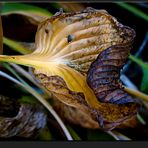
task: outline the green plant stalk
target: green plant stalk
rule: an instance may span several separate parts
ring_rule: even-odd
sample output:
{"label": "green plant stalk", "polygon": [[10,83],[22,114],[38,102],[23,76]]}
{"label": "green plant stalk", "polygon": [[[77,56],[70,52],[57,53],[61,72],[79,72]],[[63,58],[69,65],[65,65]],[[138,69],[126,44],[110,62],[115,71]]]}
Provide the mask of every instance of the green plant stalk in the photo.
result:
{"label": "green plant stalk", "polygon": [[107,133],[113,137],[117,140],[127,140],[125,141],[130,140],[132,140],[130,138],[114,130],[110,131],[105,132]]}
{"label": "green plant stalk", "polygon": [[143,62],[143,61],[130,54],[129,59],[136,63],[143,68],[144,68],[148,69],[148,64]]}
{"label": "green plant stalk", "polygon": [[1,11],[1,15],[7,15],[11,13],[21,13],[19,14],[24,13],[31,13],[41,16],[49,17],[52,16],[52,15],[53,14],[48,11],[39,7],[26,4],[20,3],[3,3],[2,9]]}
{"label": "green plant stalk", "polygon": [[144,119],[143,119],[139,113],[137,114],[137,118],[141,124],[146,125],[146,123]]}
{"label": "green plant stalk", "polygon": [[70,134],[66,127],[60,118],[57,114],[53,109],[51,105],[37,92],[31,87],[29,85],[27,86],[22,83],[16,79],[15,79],[9,75],[1,71],[0,72],[0,76],[2,76],[8,79],[17,84],[28,91],[30,93],[40,102],[42,103],[53,116],[57,121],[61,127],[66,136],[68,140],[73,140],[73,139]]}
{"label": "green plant stalk", "polygon": [[12,73],[18,80],[24,84],[24,85],[29,86],[21,77],[17,74],[13,68],[12,69],[10,65],[6,63],[2,63],[2,65]]}
{"label": "green plant stalk", "polygon": [[35,85],[40,88],[40,86],[33,78],[28,71],[27,71],[20,66],[16,64],[10,63],[11,66],[19,73],[25,77]]}
{"label": "green plant stalk", "polygon": [[16,51],[22,54],[27,54],[31,53],[31,51],[20,44],[16,41],[9,39],[5,37],[3,37],[3,43],[11,48]]}
{"label": "green plant stalk", "polygon": [[81,139],[75,131],[69,126],[67,126],[68,129],[70,133],[74,140],[81,140]]}
{"label": "green plant stalk", "polygon": [[19,73],[22,75],[35,85],[39,88],[43,90],[44,92],[44,94],[42,96],[44,95],[44,99],[45,97],[47,99],[48,97],[48,99],[51,98],[51,93],[48,92],[50,91],[48,91],[42,86],[38,83],[37,84],[37,80],[36,82],[35,80],[31,74],[25,70],[20,66],[16,64],[11,63],[10,65]]}
{"label": "green plant stalk", "polygon": [[141,82],[140,89],[142,92],[147,93],[147,92],[148,86],[147,88],[148,82],[148,77],[147,79],[148,71],[148,63],[146,62],[144,62],[141,60],[132,55],[129,56],[130,60],[131,60],[140,66],[143,72],[143,77]]}
{"label": "green plant stalk", "polygon": [[147,21],[148,21],[148,15],[143,12],[137,8],[125,3],[121,2],[115,2],[116,4],[125,9],[131,12],[135,15]]}

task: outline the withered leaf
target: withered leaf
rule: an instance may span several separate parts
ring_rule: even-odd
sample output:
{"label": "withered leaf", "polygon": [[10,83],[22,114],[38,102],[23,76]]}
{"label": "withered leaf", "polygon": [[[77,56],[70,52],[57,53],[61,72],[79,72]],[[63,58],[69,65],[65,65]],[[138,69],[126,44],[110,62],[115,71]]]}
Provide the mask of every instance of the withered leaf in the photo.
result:
{"label": "withered leaf", "polygon": [[0,137],[3,138],[13,137],[14,136],[25,137],[29,138],[30,137],[36,137],[39,132],[40,131],[45,127],[47,119],[46,113],[40,105],[36,105],[24,104],[18,102],[14,99],[13,99],[0,95]]}
{"label": "withered leaf", "polygon": [[72,107],[63,103],[57,99],[55,98],[54,97],[54,102],[53,106],[56,111],[61,118],[62,118],[64,122],[69,122],[70,124],[74,124],[79,125],[86,128],[97,129],[99,128],[99,125],[97,121],[92,119],[90,110],[85,108],[85,111],[83,108],[83,110],[81,109],[82,107],[80,109],[78,108]]}
{"label": "withered leaf", "polygon": [[[114,78],[118,78],[119,74],[117,73],[123,65],[126,59],[132,44],[133,40],[135,36],[135,32],[130,28],[123,25],[117,21],[114,17],[109,14],[104,10],[98,10],[91,8],[86,8],[85,10],[78,12],[66,13],[60,12],[56,14],[52,17],[46,20],[39,24],[35,40],[36,46],[36,50],[30,54],[22,56],[7,56],[1,55],[0,60],[3,61],[12,62],[28,66],[33,67],[33,72],[36,77],[44,86],[48,91],[52,92],[54,96],[62,102],[71,107],[73,107],[84,112],[90,116],[94,121],[99,121],[100,127],[106,129],[111,129],[115,127],[123,122],[127,120],[131,117],[136,114],[138,106],[136,103],[130,102],[125,105],[124,103],[122,104],[115,103],[101,102],[101,100],[97,100],[96,92],[98,92],[99,98],[103,96],[102,90],[106,90],[111,90],[119,88],[119,94],[121,90],[122,91],[115,79],[115,86],[104,85],[102,89],[95,89],[100,82],[102,84],[110,82],[110,77],[108,80],[107,75],[105,78],[98,81],[91,79],[90,84],[92,83],[93,87],[87,84],[87,72],[90,68],[90,76],[91,78],[91,74],[95,73],[95,70],[91,70],[95,66],[90,66],[92,62],[94,62],[100,53],[103,57],[102,59],[107,57],[106,53],[109,53],[108,60],[102,62],[105,67],[111,59],[114,64],[120,66],[115,67],[113,75]],[[116,47],[113,45],[121,45],[126,47],[125,52],[121,51],[121,60],[123,55],[123,60],[116,61],[116,59],[112,59],[113,55],[114,48],[108,48],[111,47]],[[112,96],[117,98],[113,98],[113,102],[121,98],[112,93]],[[121,92],[125,98],[126,94]],[[109,95],[107,99],[111,100]],[[132,98],[128,97],[128,101]],[[102,92],[99,94],[99,90]]]}
{"label": "withered leaf", "polygon": [[120,81],[120,70],[123,66],[127,59],[128,55],[129,52],[131,48],[130,46],[122,45],[115,45],[103,51],[98,57],[92,64],[89,69],[87,77],[87,81],[89,85],[93,90],[95,94],[99,101],[104,102],[108,102],[118,104],[123,104],[131,102],[134,102],[133,98],[123,91]]}
{"label": "withered leaf", "polygon": [[[115,113],[118,114],[122,114],[122,118],[126,117],[124,116],[129,116],[137,113],[139,108],[139,104],[138,103],[135,99],[125,92],[120,81],[120,69],[122,68],[126,61],[131,48],[131,44],[124,44],[120,45],[115,45],[103,51],[99,55],[96,60],[92,63],[88,72],[87,79],[87,81],[89,85],[93,90],[95,94],[99,101],[107,103],[106,104],[106,105],[111,103],[113,104],[117,104],[119,105],[118,112]],[[116,115],[114,116],[112,113],[115,108],[114,106],[111,111],[111,112],[106,111],[110,113],[110,117],[113,119]],[[121,110],[120,107],[124,107]]]}
{"label": "withered leaf", "polygon": [[[66,122],[68,122],[72,124],[76,124],[86,128],[95,129],[101,128],[100,127],[97,121],[93,119],[91,113],[91,109],[89,107],[84,109],[81,109],[69,106],[65,104],[58,100],[59,99],[54,98],[54,102],[53,106],[56,111],[61,118]],[[137,126],[139,122],[138,121],[138,120],[136,116],[131,117],[129,120],[127,120],[123,121],[122,123],[116,126],[116,128],[132,128]]]}

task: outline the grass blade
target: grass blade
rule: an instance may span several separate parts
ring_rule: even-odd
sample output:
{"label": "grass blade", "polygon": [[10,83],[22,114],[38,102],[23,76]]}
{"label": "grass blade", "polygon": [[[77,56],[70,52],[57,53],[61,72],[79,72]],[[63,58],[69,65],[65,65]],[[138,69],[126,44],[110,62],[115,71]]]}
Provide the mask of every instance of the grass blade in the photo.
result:
{"label": "grass blade", "polygon": [[68,140],[73,140],[73,139],[70,134],[66,127],[60,118],[57,114],[53,109],[51,105],[43,98],[42,97],[42,96],[29,86],[27,86],[21,83],[21,82],[7,74],[1,71],[0,72],[0,76],[2,76],[8,79],[17,84],[25,89],[30,93],[36,98],[37,98],[39,102],[41,102],[54,117],[57,121],[63,130],[63,131],[65,134]]}
{"label": "grass blade", "polygon": [[78,135],[74,130],[72,130],[74,129],[69,126],[67,126],[68,129],[72,136],[74,140],[81,140],[81,139]]}
{"label": "grass blade", "polygon": [[15,72],[17,71],[13,70],[13,67],[12,69],[8,63],[2,63],[2,65],[12,73],[17,79],[25,85],[29,85]]}
{"label": "grass blade", "polygon": [[131,139],[124,135],[116,131],[113,130],[111,131],[106,132],[117,140],[127,140],[125,141],[130,140],[131,140]]}
{"label": "grass blade", "polygon": [[[137,57],[141,54],[146,47],[148,40],[148,31],[147,31],[142,43],[141,44],[138,50],[135,54],[134,56]],[[123,68],[122,73],[125,73],[128,69],[132,62],[132,61],[129,60],[125,66]]]}
{"label": "grass blade", "polygon": [[148,21],[148,15],[146,14],[142,11],[137,8],[132,6],[132,5],[126,3],[120,2],[115,2],[116,4],[125,9],[131,12],[135,15],[147,21]]}
{"label": "grass blade", "polygon": [[138,90],[138,89],[131,81],[126,75],[122,74],[120,77],[121,80],[123,84],[129,88],[136,90]]}
{"label": "grass blade", "polygon": [[25,70],[20,66],[16,64],[10,63],[11,66],[19,73],[25,77],[35,85],[40,88],[40,86],[33,78],[30,74],[30,73]]}
{"label": "grass blade", "polygon": [[5,37],[3,37],[3,43],[11,48],[16,51],[22,54],[28,54],[32,52],[32,51],[27,48],[16,41],[9,39]]}
{"label": "grass blade", "polygon": [[38,25],[39,22],[43,21],[43,20],[52,16],[52,13],[51,13],[47,10],[39,7],[21,3],[3,3],[2,9],[1,11],[1,15],[17,14],[23,15],[29,17],[30,19],[28,20],[32,21],[30,22],[36,25]]}
{"label": "grass blade", "polygon": [[41,16],[49,17],[53,15],[48,11],[45,9],[43,9],[39,7],[26,4],[20,3],[6,3],[8,2],[4,3],[3,4],[1,12],[1,15],[6,15],[14,13],[19,14],[28,14],[28,16],[30,12],[31,13]]}
{"label": "grass blade", "polygon": [[130,55],[130,57],[129,57],[132,61],[136,63],[141,67],[143,73],[142,82],[141,80],[140,90],[145,93],[147,94],[148,92],[148,76],[147,78],[148,72],[148,63],[146,62],[144,62],[138,58],[134,57],[136,56]]}
{"label": "grass blade", "polygon": [[137,114],[137,118],[141,124],[146,125],[146,122],[145,121],[139,113]]}
{"label": "grass blade", "polygon": [[139,59],[132,55],[131,56],[130,54],[129,59],[136,63],[140,66],[145,69],[148,69],[148,64]]}
{"label": "grass blade", "polygon": [[35,85],[42,90],[43,90],[45,95],[44,94],[44,98],[48,98],[48,100],[51,96],[51,93],[48,91],[42,86],[38,83],[37,82],[33,77],[33,75],[25,70],[20,66],[16,64],[10,63],[10,64],[15,70],[26,78]]}

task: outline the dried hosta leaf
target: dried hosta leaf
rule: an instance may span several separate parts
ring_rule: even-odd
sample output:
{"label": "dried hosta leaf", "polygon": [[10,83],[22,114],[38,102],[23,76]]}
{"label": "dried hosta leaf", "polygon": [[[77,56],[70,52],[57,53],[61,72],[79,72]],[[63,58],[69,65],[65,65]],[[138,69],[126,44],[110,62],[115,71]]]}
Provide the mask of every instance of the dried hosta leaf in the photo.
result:
{"label": "dried hosta leaf", "polygon": [[118,128],[122,129],[127,128],[134,128],[138,126],[139,124],[139,119],[138,121],[137,116],[134,116],[132,117],[127,121],[124,122],[117,127]]}
{"label": "dried hosta leaf", "polygon": [[[93,90],[95,94],[99,101],[109,103],[118,104],[120,108],[121,105],[125,107],[127,106],[127,108],[119,110],[121,112],[122,110],[123,118],[128,115],[129,116],[131,115],[129,114],[137,113],[139,106],[137,101],[123,90],[122,86],[119,81],[120,71],[120,70],[123,66],[126,60],[127,60],[128,54],[131,48],[129,45],[121,44],[123,45],[115,45],[103,51],[92,64],[89,69],[87,77],[87,81],[89,85]],[[112,117],[112,112],[109,116],[113,118],[116,116]],[[115,108],[111,109],[114,110]]]}
{"label": "dried hosta leaf", "polygon": [[119,82],[120,70],[123,66],[125,62],[126,61],[131,47],[124,45],[115,45],[117,46],[113,46],[106,50],[101,53],[98,57],[95,62],[93,62],[88,72],[87,79],[87,81],[89,85],[93,90],[95,94],[99,101],[104,102],[108,102],[116,104],[123,104],[128,103],[135,102],[132,97],[127,94],[122,88],[121,84]]}
{"label": "dried hosta leaf", "polygon": [[45,127],[46,123],[46,117],[47,119],[45,112],[41,106],[37,105],[33,106],[29,104],[21,104],[16,101],[16,100],[5,97],[0,95],[0,137],[3,138],[11,137],[15,136],[24,137],[29,137],[36,136],[39,132],[39,131]]}
{"label": "dried hosta leaf", "polygon": [[[84,112],[90,116],[94,121],[99,121],[100,127],[106,129],[111,129],[115,127],[124,121],[128,120],[132,116],[137,112],[137,104],[129,103],[127,105],[102,102],[96,98],[94,90],[89,87],[86,80],[87,72],[92,62],[95,61],[98,55],[108,48],[114,45],[124,45],[128,47],[132,44],[135,35],[133,30],[119,23],[115,18],[110,15],[104,10],[97,10],[90,8],[88,8],[80,12],[67,13],[59,12],[54,16],[41,23],[38,28],[35,41],[36,45],[36,50],[32,53],[27,55],[21,56],[0,56],[1,61],[13,62],[24,65],[34,67],[33,73],[41,83],[45,86],[47,90],[51,92],[62,102],[70,106],[80,110]],[[124,54],[125,58],[129,51],[127,50]]]}
{"label": "dried hosta leaf", "polygon": [[[39,73],[41,74],[35,74],[36,77],[42,84],[47,90],[51,90],[58,99],[63,102],[64,103],[62,103],[55,99],[54,102],[54,106],[59,115],[64,119],[74,124],[78,124],[84,127],[88,128],[92,128],[94,129],[99,128],[97,121],[98,119],[101,124],[103,125],[105,129],[110,129],[116,126],[117,126],[123,122],[123,125],[120,127],[128,127],[132,125],[128,124],[132,121],[124,122],[125,120],[133,116],[137,111],[138,107],[137,103],[130,106],[129,104],[126,106],[119,106],[108,104],[103,104],[102,102],[102,107],[99,108],[99,110],[94,109],[90,107],[87,103],[84,98],[84,95],[81,93],[77,93],[69,90],[64,81],[60,77],[56,76],[47,77],[46,75]],[[112,122],[108,122],[108,120],[115,120],[119,118],[122,118],[116,123]],[[69,106],[69,104],[72,104],[73,102],[73,107]],[[136,125],[135,121],[133,125],[133,126]],[[66,104],[62,104],[65,103],[66,101]]]}
{"label": "dried hosta leaf", "polygon": [[[96,129],[100,128],[98,122],[96,120],[92,119],[91,114],[90,116],[90,111],[89,109],[85,110],[79,109],[80,108],[75,108],[67,105],[59,101],[58,101],[55,97],[53,106],[56,111],[61,118],[66,122],[69,122],[70,123],[79,125],[83,127],[92,129]],[[137,126],[138,125],[138,121],[136,116],[131,117],[129,120],[127,120],[119,125],[119,126],[116,127],[118,128],[132,128]]]}
{"label": "dried hosta leaf", "polygon": [[[118,31],[114,25],[117,25],[118,22],[105,11],[101,10],[87,9],[81,12],[71,13],[58,13],[53,17],[43,22],[39,25],[38,30],[36,36],[36,50],[31,54],[24,56],[17,56],[9,57],[5,56],[0,56],[0,60],[14,62],[25,65],[31,66],[35,68],[35,73],[43,73],[48,76],[52,76],[57,75],[64,79],[70,90],[77,92],[83,92],[86,101],[92,105],[97,107],[97,101],[95,96],[91,89],[88,86],[86,82],[86,77],[77,71],[85,72],[87,71],[91,63],[96,57],[98,53],[99,53],[107,47],[118,42],[123,41]],[[72,103],[68,105],[74,105]]]}
{"label": "dried hosta leaf", "polygon": [[98,122],[92,119],[91,115],[89,110],[84,110],[69,106],[59,101],[60,100],[55,99],[54,102],[53,106],[56,111],[61,118],[66,122],[68,122],[72,124],[76,124],[86,128],[97,129],[99,128],[99,126]]}

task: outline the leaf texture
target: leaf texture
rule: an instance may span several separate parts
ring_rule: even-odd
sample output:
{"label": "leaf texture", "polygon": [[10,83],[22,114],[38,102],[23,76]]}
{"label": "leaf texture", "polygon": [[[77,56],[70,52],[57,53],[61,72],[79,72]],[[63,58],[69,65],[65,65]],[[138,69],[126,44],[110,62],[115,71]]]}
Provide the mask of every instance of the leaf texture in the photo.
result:
{"label": "leaf texture", "polygon": [[120,70],[123,66],[126,60],[127,60],[128,54],[130,50],[130,47],[125,45],[115,45],[117,46],[113,46],[104,51],[100,54],[95,62],[93,62],[88,72],[87,79],[87,81],[89,85],[94,91],[95,94],[99,100],[100,101],[104,102],[108,102],[116,104],[123,104],[128,103],[135,102],[133,98],[126,93],[124,91],[122,87],[121,83],[119,83],[120,79]]}
{"label": "leaf texture", "polygon": [[16,136],[29,138],[30,137],[36,137],[39,132],[39,131],[45,127],[47,118],[46,114],[42,107],[38,105],[32,106],[34,105],[20,103],[17,101],[13,99],[0,95],[0,137],[2,138],[6,138]]}
{"label": "leaf texture", "polygon": [[[131,48],[132,43],[135,36],[134,30],[121,24],[112,16],[104,10],[98,10],[91,8],[86,8],[84,11],[68,13],[58,12],[52,17],[39,24],[35,40],[36,46],[36,50],[30,54],[22,56],[0,56],[0,60],[3,61],[12,62],[28,66],[33,67],[33,72],[35,76],[39,81],[48,91],[52,92],[55,97],[68,106],[73,107],[86,113],[95,121],[99,122],[100,128],[107,130],[111,130],[137,113],[139,106],[131,101],[131,97],[128,96],[128,103],[125,105],[121,103],[112,103],[121,98],[116,96],[113,92],[112,96],[115,97],[112,102],[100,101],[104,100],[103,91],[111,90],[119,88],[119,93],[123,94],[123,97],[126,98],[126,94],[122,91],[117,82],[119,76],[118,72],[123,65]],[[96,60],[99,54],[101,54],[101,59],[108,57],[108,60],[100,61],[105,67],[112,59],[112,63],[116,66],[114,68],[115,72],[113,74],[109,72],[106,74],[105,79],[96,80],[93,75],[98,74],[96,70],[97,66],[92,66],[91,63],[95,61],[94,65],[101,64],[94,60]],[[109,83],[111,77],[115,78],[115,86],[103,85],[101,90],[99,83]],[[120,56],[122,60],[118,61],[114,55],[114,52],[120,52],[115,56]],[[117,47],[114,45],[123,45],[116,49],[109,47]],[[110,96],[106,99],[111,101],[111,100]],[[126,51],[120,50],[121,47]],[[86,76],[88,71],[88,77]]]}

